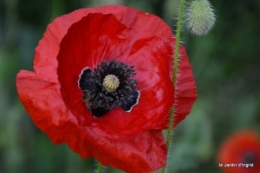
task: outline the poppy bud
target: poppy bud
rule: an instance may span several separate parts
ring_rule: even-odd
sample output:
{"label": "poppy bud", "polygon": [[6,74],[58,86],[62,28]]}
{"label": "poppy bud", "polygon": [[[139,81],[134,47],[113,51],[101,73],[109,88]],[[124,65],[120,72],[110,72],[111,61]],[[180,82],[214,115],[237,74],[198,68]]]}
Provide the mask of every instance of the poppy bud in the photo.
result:
{"label": "poppy bud", "polygon": [[189,29],[191,29],[191,32],[196,35],[206,35],[209,31],[214,25],[216,19],[215,16],[214,11],[209,1],[207,0],[193,0],[188,6],[188,7],[185,12],[185,18],[186,24]]}

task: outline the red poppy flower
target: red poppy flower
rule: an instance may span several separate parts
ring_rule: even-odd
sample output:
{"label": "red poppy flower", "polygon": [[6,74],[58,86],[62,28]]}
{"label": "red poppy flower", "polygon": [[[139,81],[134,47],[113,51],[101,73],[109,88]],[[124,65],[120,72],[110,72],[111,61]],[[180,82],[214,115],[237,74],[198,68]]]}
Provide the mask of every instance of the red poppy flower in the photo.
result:
{"label": "red poppy flower", "polygon": [[175,126],[189,113],[196,98],[196,89],[194,80],[185,50],[181,46],[179,67],[175,100],[174,96],[174,88],[171,80],[173,47],[175,40],[170,28],[158,17],[134,9],[121,6],[106,6],[102,7],[81,9],[55,19],[48,27],[36,50],[34,60],[34,72],[21,70],[17,76],[17,86],[19,97],[37,127],[46,133],[55,144],[67,143],[72,150],[79,153],[81,157],[86,158],[94,156],[104,165],[110,165],[128,172],[149,172],[157,169],[165,165],[167,152],[161,130],[167,127],[170,107],[175,103]]}
{"label": "red poppy flower", "polygon": [[244,131],[242,132],[238,132],[229,137],[223,143],[219,150],[218,155],[218,162],[220,168],[226,173],[259,173],[260,171],[260,141],[256,134],[253,132],[248,131]]}

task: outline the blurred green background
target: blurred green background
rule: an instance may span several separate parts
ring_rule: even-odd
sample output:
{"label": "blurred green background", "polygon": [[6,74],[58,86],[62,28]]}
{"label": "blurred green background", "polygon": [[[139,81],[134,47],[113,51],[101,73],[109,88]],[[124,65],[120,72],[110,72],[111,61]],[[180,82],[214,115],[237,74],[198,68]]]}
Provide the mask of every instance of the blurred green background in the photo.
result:
{"label": "blurred green background", "polygon": [[[192,35],[184,28],[182,34],[183,43],[187,50],[196,80],[199,96],[190,115],[175,129],[173,143],[170,152],[169,173],[220,173],[216,163],[216,155],[221,142],[232,132],[243,129],[251,129],[259,132],[260,118],[260,20],[260,1],[254,0],[211,0],[211,4],[214,6],[217,20],[213,29],[208,35],[201,37]],[[18,99],[15,84],[15,77],[19,70],[23,69],[32,70],[34,51],[48,24],[56,17],[80,8],[97,6],[107,4],[121,4],[139,9],[160,16],[175,30],[177,6],[179,0],[49,0],[0,0],[0,173],[92,173],[96,165],[94,159],[81,159],[78,154],[74,153],[65,145],[54,145],[33,123]],[[122,172],[107,166],[105,173],[117,173]]]}

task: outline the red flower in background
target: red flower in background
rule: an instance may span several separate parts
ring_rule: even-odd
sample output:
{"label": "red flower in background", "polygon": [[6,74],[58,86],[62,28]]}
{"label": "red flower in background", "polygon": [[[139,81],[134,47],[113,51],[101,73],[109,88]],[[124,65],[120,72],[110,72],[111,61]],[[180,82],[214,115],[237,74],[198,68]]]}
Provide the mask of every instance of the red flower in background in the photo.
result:
{"label": "red flower in background", "polygon": [[218,164],[223,164],[223,165],[219,167],[226,173],[259,173],[260,171],[260,140],[257,135],[253,132],[247,131],[241,131],[243,132],[238,132],[229,137],[223,143],[219,150],[218,155]]}
{"label": "red flower in background", "polygon": [[81,9],[55,19],[48,27],[42,39],[36,49],[34,60],[34,72],[21,70],[18,74],[16,83],[20,99],[37,127],[46,133],[55,144],[67,143],[72,150],[79,153],[81,157],[86,158],[94,156],[104,165],[108,164],[127,172],[150,172],[163,166],[166,162],[167,153],[163,136],[161,130],[167,127],[170,107],[175,104],[175,126],[189,113],[197,95],[195,84],[188,58],[183,47],[181,47],[177,84],[175,91],[172,82],[173,52],[172,48],[175,40],[170,28],[158,17],[134,9],[121,6],[103,6],[105,7]]}

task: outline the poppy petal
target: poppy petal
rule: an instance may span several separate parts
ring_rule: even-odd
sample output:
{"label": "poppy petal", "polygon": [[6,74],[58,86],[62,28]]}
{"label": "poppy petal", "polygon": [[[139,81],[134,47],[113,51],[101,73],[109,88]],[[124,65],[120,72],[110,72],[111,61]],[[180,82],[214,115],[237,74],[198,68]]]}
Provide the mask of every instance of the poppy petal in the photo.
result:
{"label": "poppy petal", "polygon": [[24,106],[31,117],[35,125],[45,132],[55,144],[66,143],[76,152],[80,153],[81,157],[91,157],[90,152],[88,147],[83,143],[77,141],[82,141],[85,137],[86,133],[84,130],[80,130],[77,120],[65,106],[60,94],[60,85],[55,83],[46,82],[40,78],[33,72],[23,70],[18,73],[16,80],[16,83],[19,97]]}
{"label": "poppy petal", "polygon": [[[188,57],[185,50],[183,46],[180,46],[180,50],[179,55],[180,53],[179,59],[177,77],[175,92],[176,92],[175,96],[174,107],[174,122],[173,127],[177,126],[190,112],[195,101],[197,97],[197,94],[195,80],[192,71],[191,65],[190,65]],[[163,128],[168,128],[169,120],[169,115],[162,127]]]}
{"label": "poppy petal", "polygon": [[[93,128],[98,134],[107,136],[111,136],[111,138],[118,138],[123,139],[130,138],[135,135],[143,132],[149,129],[156,129],[160,127],[160,125],[164,123],[167,116],[168,116],[170,107],[172,106],[174,99],[174,91],[171,79],[169,77],[169,68],[166,67],[169,65],[167,58],[171,51],[171,46],[168,44],[161,44],[161,48],[159,45],[163,42],[154,41],[150,41],[150,43],[144,44],[143,48],[139,51],[134,54],[132,54],[133,62],[135,62],[138,84],[140,92],[140,97],[137,105],[134,106],[131,112],[127,113],[120,109],[115,109],[111,111],[105,116],[99,119],[95,120],[96,122],[92,123]],[[136,57],[153,57],[153,59],[138,58]],[[162,60],[161,56],[167,59]],[[112,123],[115,126],[111,126]]]}
{"label": "poppy petal", "polygon": [[17,76],[17,87],[19,96],[26,109],[30,115],[34,123],[49,136],[52,141],[56,144],[67,143],[71,149],[80,154],[81,157],[86,158],[93,156],[97,158],[103,165],[110,165],[125,171],[139,173],[146,172],[150,172],[163,166],[166,161],[166,151],[165,142],[161,131],[153,130],[145,132],[130,140],[124,141],[109,139],[104,136],[97,135],[92,129],[85,126],[80,126],[77,120],[66,107],[63,102],[59,91],[59,84],[46,82],[38,77],[35,73],[27,71],[21,71]]}
{"label": "poppy petal", "polygon": [[[165,145],[165,141],[161,131],[157,130],[153,130],[140,134],[136,137],[132,139],[126,141],[122,141],[115,139],[109,139],[105,137],[96,135],[90,136],[93,138],[89,141],[93,146],[92,154],[104,165],[108,165],[107,164],[120,169],[127,172],[132,173],[144,173],[151,172],[158,169],[162,167],[166,164],[166,160],[167,150]],[[96,134],[93,130],[90,134]]]}
{"label": "poppy petal", "polygon": [[178,67],[178,71],[176,85],[176,92],[175,96],[174,109],[175,116],[174,117],[174,126],[178,125],[190,112],[195,101],[197,97],[197,94],[195,80],[192,71],[191,65],[189,64],[189,60],[185,50],[183,46],[181,46],[180,49],[180,57]]}
{"label": "poppy petal", "polygon": [[[95,13],[110,14],[112,10],[115,17],[132,30],[131,35],[132,41],[135,45],[142,44],[142,42],[154,35],[158,36],[174,43],[173,36],[171,31],[169,27],[157,17],[151,14],[144,13],[131,8],[127,8],[122,6],[103,6],[105,7],[91,8],[81,9],[55,19],[48,27],[45,33],[36,50],[34,64],[35,70],[38,76],[43,79],[49,81],[54,82],[58,82],[56,73],[58,62],[56,58],[60,48],[59,46],[62,39],[66,34],[68,30],[72,24],[78,21],[83,17],[90,13]],[[191,92],[190,96],[185,96],[185,90],[177,86],[177,89],[181,90],[179,95],[176,96],[175,109],[176,116],[175,121],[175,126],[182,120],[183,120],[190,111],[196,96],[196,90],[195,83],[191,85],[192,78],[189,85],[194,89],[185,88]],[[139,49],[139,46],[133,46],[128,50],[130,54],[135,51],[133,47],[135,47],[135,49]],[[167,126],[168,121],[167,118],[163,126]],[[185,53],[184,60],[184,67],[185,64],[189,66],[188,62],[185,63]],[[181,82],[183,86],[187,82],[183,81],[185,82]],[[146,23],[146,27],[144,27],[143,23]],[[181,74],[178,78],[183,78]],[[191,70],[185,70],[191,73]],[[186,108],[182,107],[183,104]],[[170,65],[173,62],[169,62]],[[85,119],[83,117],[82,121]],[[127,56],[124,57],[127,59]],[[181,62],[179,65],[181,66]],[[180,69],[180,73],[182,73]]]}
{"label": "poppy petal", "polygon": [[58,83],[57,69],[58,65],[57,57],[60,47],[60,43],[62,39],[66,34],[68,30],[72,24],[78,22],[83,17],[90,13],[97,13],[110,14],[111,12],[114,14],[122,14],[127,15],[125,12],[127,7],[112,5],[109,6],[104,6],[96,8],[86,8],[77,10],[65,15],[61,16],[57,18],[50,24],[49,24],[43,37],[39,42],[39,43],[35,50],[34,63],[34,69],[37,75],[41,78],[47,81],[52,82]]}
{"label": "poppy petal", "polygon": [[[150,33],[150,37],[146,38],[141,37],[140,31],[134,30],[130,30],[113,15],[106,15],[98,13],[94,14],[90,14],[80,20],[69,28],[68,32],[61,42],[58,57],[59,64],[58,69],[59,80],[61,84],[61,92],[66,105],[78,119],[82,120],[82,122],[92,126],[95,131],[100,135],[106,136],[111,138],[126,139],[132,138],[138,134],[154,128],[155,130],[159,126],[164,123],[174,99],[174,89],[169,75],[172,62],[172,47],[173,35],[167,39],[165,38],[165,32],[159,32],[155,36]],[[81,99],[82,92],[77,84],[82,70],[88,67],[93,70],[93,68],[103,61],[108,61],[113,59],[135,67],[136,77],[141,97],[138,102],[129,113],[121,109],[116,108],[110,111],[103,117],[95,119],[87,109]],[[152,15],[147,15],[141,12],[136,19],[136,12],[131,9],[135,14],[131,20],[137,20],[140,18],[143,22],[145,19],[140,16],[145,16],[148,20],[154,19],[153,26],[147,26],[147,30],[142,31],[148,36],[148,28],[161,27],[156,30],[168,30],[168,36],[171,32],[169,27],[162,21]],[[139,28],[140,23],[137,21],[132,21],[132,28]],[[142,38],[134,37],[131,35],[138,35]],[[136,27],[134,23],[139,23]],[[165,28],[161,29],[162,25]]]}

